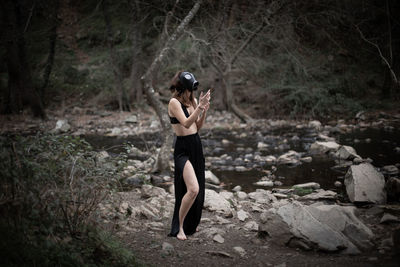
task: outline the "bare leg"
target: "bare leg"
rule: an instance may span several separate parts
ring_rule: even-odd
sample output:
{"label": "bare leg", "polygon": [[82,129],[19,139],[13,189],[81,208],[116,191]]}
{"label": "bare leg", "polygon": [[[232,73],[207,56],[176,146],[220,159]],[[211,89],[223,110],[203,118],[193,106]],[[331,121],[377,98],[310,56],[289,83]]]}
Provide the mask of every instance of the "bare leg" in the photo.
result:
{"label": "bare leg", "polygon": [[187,238],[184,232],[183,227],[183,223],[186,216],[189,210],[194,202],[199,191],[199,187],[195,173],[192,165],[189,160],[185,164],[183,171],[183,178],[186,185],[187,191],[185,195],[183,196],[179,212],[179,232],[176,237],[180,240],[186,240]]}

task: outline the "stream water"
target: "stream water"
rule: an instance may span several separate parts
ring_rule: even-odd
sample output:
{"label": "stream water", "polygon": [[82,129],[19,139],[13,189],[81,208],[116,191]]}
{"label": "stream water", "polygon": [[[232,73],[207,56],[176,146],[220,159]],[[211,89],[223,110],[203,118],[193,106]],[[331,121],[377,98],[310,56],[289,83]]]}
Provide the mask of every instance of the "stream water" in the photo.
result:
{"label": "stream water", "polygon": [[[255,165],[251,159],[251,155],[265,156],[270,155],[277,157],[291,150],[301,153],[302,157],[311,156],[308,151],[310,146],[316,139],[317,133],[309,128],[299,129],[293,127],[284,127],[271,130],[248,132],[213,130],[203,134],[202,139],[205,157],[220,157],[225,154],[232,159],[225,164],[220,165],[212,163],[209,169],[225,184],[224,188],[230,190],[237,185],[241,186],[243,191],[250,192],[260,187],[253,184],[266,175],[266,171],[273,171],[275,175],[275,180],[281,181],[282,185],[274,187],[287,188],[295,184],[310,182],[318,182],[322,188],[343,192],[345,187],[337,189],[333,183],[338,180],[343,182],[344,173],[332,168],[336,163],[326,156],[312,156],[312,162],[299,164],[295,166],[281,165],[273,165],[277,168],[266,165]],[[365,130],[356,130],[352,132],[335,136],[339,144],[353,146],[362,158],[371,158],[374,166],[379,167],[400,163],[400,154],[394,148],[400,146],[400,133],[397,128],[381,129],[369,128]],[[148,134],[144,136],[115,137],[88,135],[83,137],[96,149],[101,150],[105,149],[112,153],[118,153],[124,150],[124,143],[129,143],[144,151],[153,146],[160,146],[161,141],[158,134]],[[239,161],[248,169],[244,171],[236,171],[233,167]],[[257,147],[260,141],[268,146],[260,151]],[[250,160],[244,161],[249,156]]]}

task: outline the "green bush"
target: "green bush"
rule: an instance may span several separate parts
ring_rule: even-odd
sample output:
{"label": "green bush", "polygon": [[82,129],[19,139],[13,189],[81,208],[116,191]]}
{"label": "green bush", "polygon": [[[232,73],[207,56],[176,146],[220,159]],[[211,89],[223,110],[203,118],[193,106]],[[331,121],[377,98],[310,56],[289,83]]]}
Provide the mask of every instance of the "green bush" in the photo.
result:
{"label": "green bush", "polygon": [[38,265],[45,266],[69,266],[86,265],[119,266],[136,265],[134,256],[125,249],[109,234],[100,229],[98,204],[105,199],[114,191],[118,189],[119,174],[126,161],[126,156],[104,159],[84,140],[78,137],[46,135],[27,136],[0,137],[0,211],[2,215],[0,219],[0,258],[10,266]]}

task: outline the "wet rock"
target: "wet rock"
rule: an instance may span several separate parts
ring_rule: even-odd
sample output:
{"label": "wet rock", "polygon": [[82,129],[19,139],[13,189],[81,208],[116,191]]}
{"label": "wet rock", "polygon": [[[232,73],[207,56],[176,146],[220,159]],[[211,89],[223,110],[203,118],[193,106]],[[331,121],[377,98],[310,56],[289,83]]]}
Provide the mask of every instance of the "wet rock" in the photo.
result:
{"label": "wet rock", "polygon": [[382,204],[386,203],[386,193],[384,188],[385,182],[383,175],[377,171],[371,164],[367,163],[363,163],[359,165],[355,165],[351,166],[345,176],[344,182],[346,187],[346,191],[348,195],[351,202],[370,202],[378,204]]}
{"label": "wet rock", "polygon": [[292,188],[312,189],[319,189],[320,187],[320,185],[318,183],[314,182],[308,182],[310,183],[297,184],[292,186]]}
{"label": "wet rock", "polygon": [[345,145],[341,146],[340,147],[336,153],[336,157],[341,160],[352,160],[355,158],[361,158],[356,152],[354,148],[349,146],[343,146]]}
{"label": "wet rock", "polygon": [[237,216],[240,221],[245,221],[248,217],[249,219],[249,217],[248,213],[243,210],[239,210],[237,213]]}
{"label": "wet rock", "polygon": [[351,254],[356,254],[363,250],[369,250],[373,245],[370,240],[374,237],[372,231],[359,220],[355,215],[355,207],[344,207],[337,205],[325,205],[318,203],[308,206],[304,205],[294,200],[292,203],[285,202],[281,205],[262,213],[260,217],[261,223],[259,226],[259,234],[266,233],[270,236],[272,241],[278,244],[287,244],[293,236],[302,240],[318,249],[326,251],[337,251],[343,249],[344,253]]}
{"label": "wet rock", "polygon": [[385,186],[387,193],[388,198],[392,199],[393,200],[400,200],[400,178],[390,177],[387,181]]}
{"label": "wet rock", "polygon": [[386,223],[396,223],[400,222],[400,221],[398,217],[388,213],[384,213],[384,214],[381,219],[380,222],[381,224]]}
{"label": "wet rock", "polygon": [[310,147],[310,152],[312,153],[319,154],[323,154],[327,153],[331,151],[335,152],[339,149],[340,145],[333,141],[323,142],[315,141]]}
{"label": "wet rock", "polygon": [[224,239],[220,234],[216,234],[213,238],[213,242],[214,241],[221,244],[224,243]]}
{"label": "wet rock", "polygon": [[71,127],[67,120],[58,120],[56,123],[56,125],[53,131],[57,133],[63,133],[68,132],[71,128]]}
{"label": "wet rock", "polygon": [[205,181],[212,184],[219,185],[220,183],[220,181],[218,177],[214,175],[211,171],[207,170],[205,172]]}
{"label": "wet rock", "polygon": [[397,175],[399,173],[399,169],[394,165],[388,165],[383,167],[382,168],[382,172],[383,174],[388,176]]}
{"label": "wet rock", "polygon": [[233,247],[233,249],[236,253],[240,255],[240,257],[245,257],[246,253],[246,252],[242,247],[236,246],[237,247]]}
{"label": "wet rock", "polygon": [[230,203],[223,197],[216,192],[212,190],[208,189],[205,189],[205,196],[204,207],[211,211],[214,211],[225,214],[225,216],[230,216],[232,215],[232,211]]}

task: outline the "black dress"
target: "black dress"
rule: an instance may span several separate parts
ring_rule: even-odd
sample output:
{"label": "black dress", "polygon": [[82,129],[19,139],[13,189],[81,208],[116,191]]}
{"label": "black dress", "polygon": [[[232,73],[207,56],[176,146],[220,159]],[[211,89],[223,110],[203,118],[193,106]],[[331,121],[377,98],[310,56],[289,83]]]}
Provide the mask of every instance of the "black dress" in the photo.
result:
{"label": "black dress", "polygon": [[[196,232],[196,230],[201,218],[205,192],[205,162],[201,140],[199,135],[197,133],[185,136],[177,136],[176,139],[174,151],[175,176],[174,180],[175,194],[175,205],[171,228],[170,236],[176,236],[179,231],[179,211],[182,199],[186,192],[187,192],[186,185],[183,179],[183,170],[186,163],[189,160],[193,167],[196,175],[199,186],[199,192],[193,204],[187,214],[184,221],[183,228],[186,235],[190,235]],[[185,106],[182,103],[182,108],[186,116],[189,117],[189,114]],[[171,123],[175,123],[176,118],[171,118]]]}

